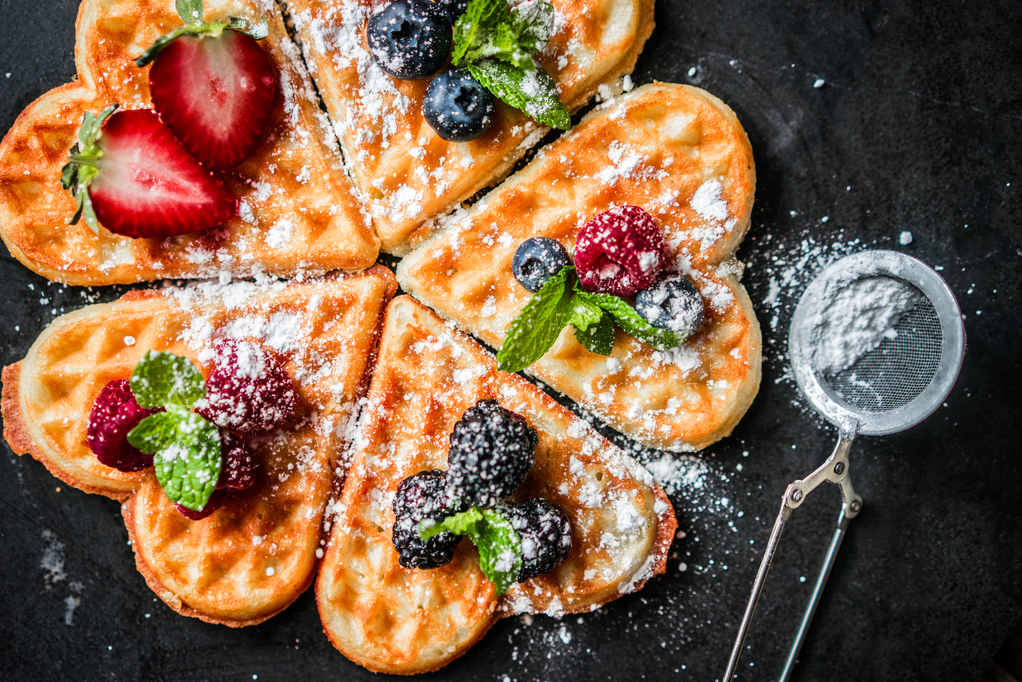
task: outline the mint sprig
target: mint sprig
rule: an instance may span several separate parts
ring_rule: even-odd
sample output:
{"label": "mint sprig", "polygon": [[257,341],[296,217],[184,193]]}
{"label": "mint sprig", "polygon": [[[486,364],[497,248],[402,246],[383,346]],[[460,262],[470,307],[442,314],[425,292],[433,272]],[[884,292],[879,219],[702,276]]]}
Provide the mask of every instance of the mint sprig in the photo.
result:
{"label": "mint sprig", "polygon": [[591,292],[581,289],[576,278],[574,266],[568,265],[548,280],[534,295],[511,323],[503,343],[497,354],[498,370],[516,372],[526,368],[541,358],[555,343],[562,329],[568,325],[574,326],[576,339],[590,352],[606,356],[612,352],[615,338],[615,323],[625,332],[661,351],[680,346],[688,337],[654,327],[641,317],[627,301],[613,294]]}
{"label": "mint sprig", "polygon": [[470,0],[466,10],[455,24],[451,59],[453,66],[467,69],[480,83],[508,105],[523,111],[542,124],[565,130],[570,127],[570,113],[561,101],[553,77],[537,65],[535,58],[553,34],[554,8],[545,0],[528,0],[510,10],[505,0]]}
{"label": "mint sprig", "polygon": [[202,511],[215,490],[222,464],[219,430],[215,425],[200,415],[178,405],[169,405],[166,411],[145,417],[127,436],[128,442],[143,452],[154,455],[155,474],[166,495],[171,501],[194,511]]}
{"label": "mint sprig", "polygon": [[627,301],[613,294],[588,292],[580,289],[576,284],[575,295],[583,297],[592,304],[597,306],[613,317],[614,321],[623,331],[661,351],[676,347],[684,343],[686,337],[653,326],[643,319]]}
{"label": "mint sprig", "polygon": [[573,310],[571,302],[571,278],[576,270],[573,266],[565,266],[535,293],[509,327],[506,338],[497,354],[498,369],[515,373],[532,364],[545,354],[555,343],[562,328],[568,324]]}
{"label": "mint sprig", "polygon": [[140,406],[146,409],[165,407],[165,411],[145,417],[127,436],[128,442],[143,452],[154,455],[155,474],[170,501],[195,511],[202,511],[215,489],[222,465],[220,438],[217,426],[192,410],[205,395],[205,384],[202,374],[188,359],[169,352],[149,351],[136,365],[129,382],[131,390]]}
{"label": "mint sprig", "polygon": [[140,406],[146,409],[152,409],[164,406],[175,405],[188,409],[193,408],[205,395],[205,383],[202,374],[188,359],[169,352],[157,351],[149,351],[136,365],[129,381],[131,390]]}
{"label": "mint sprig", "polygon": [[419,535],[425,541],[445,531],[466,536],[475,544],[479,552],[480,567],[485,577],[495,585],[498,597],[502,595],[515,581],[522,567],[523,559],[520,536],[506,517],[496,510],[477,507],[472,507],[465,511],[450,516],[438,523],[428,520],[421,522],[418,529]]}

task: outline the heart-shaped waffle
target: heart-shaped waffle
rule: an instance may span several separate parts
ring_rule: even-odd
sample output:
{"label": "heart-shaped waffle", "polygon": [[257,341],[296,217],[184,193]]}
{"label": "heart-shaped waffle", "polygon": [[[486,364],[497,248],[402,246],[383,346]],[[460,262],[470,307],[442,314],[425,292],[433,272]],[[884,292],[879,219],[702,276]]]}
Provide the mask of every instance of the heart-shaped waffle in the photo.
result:
{"label": "heart-shaped waffle", "polygon": [[100,285],[170,278],[214,276],[225,270],[237,276],[263,272],[279,275],[369,267],[378,256],[378,241],[355,199],[330,125],[318,108],[318,100],[295,45],[289,38],[276,4],[267,0],[206,0],[206,19],[225,19],[233,15],[256,23],[262,17],[268,20],[269,37],[261,42],[279,77],[278,99],[263,140],[239,167],[225,174],[226,185],[239,201],[239,213],[225,225],[200,233],[165,239],[132,239],[101,229],[96,235],[82,222],[73,226],[67,224],[75,210],[75,199],[60,186],[61,170],[75,141],[85,111],[97,113],[114,101],[129,109],[149,107],[148,69],[138,68],[133,61],[159,36],[181,25],[173,0],[84,0],[79,10],[75,50],[78,80],[43,94],[22,113],[0,145],[0,234],[13,255],[29,268],[50,279],[78,285]]}
{"label": "heart-shaped waffle", "polygon": [[[666,495],[645,470],[572,413],[521,377],[497,371],[493,356],[409,297],[398,297],[388,307],[377,364],[355,436],[352,461],[336,510],[316,587],[320,613],[326,633],[344,655],[373,671],[406,674],[435,670],[465,652],[501,617],[517,613],[546,613],[550,615],[586,611],[637,588],[664,569],[667,551],[678,524]],[[523,416],[539,434],[535,466],[513,500],[542,497],[564,508],[572,524],[571,554],[551,572],[511,587],[501,598],[480,570],[477,550],[467,541],[461,542],[451,563],[433,570],[402,569],[391,541],[394,516],[390,505],[399,481],[418,471],[447,468],[448,435],[467,408],[484,398],[495,399],[504,407]]]}
{"label": "heart-shaped waffle", "polygon": [[[367,381],[383,309],[396,288],[391,272],[378,265],[363,274],[293,283],[198,284],[188,288],[132,292],[113,303],[90,306],[58,318],[42,333],[23,360],[4,369],[2,404],[5,437],[15,452],[31,454],[68,485],[124,501],[123,512],[141,573],[157,595],[177,612],[236,627],[257,623],[283,610],[311,583],[318,561],[323,515],[347,443],[346,428]],[[215,342],[226,337],[257,341],[274,350],[297,385],[299,401],[295,416],[279,428],[249,442],[256,464],[256,484],[232,496],[208,518],[192,522],[176,511],[151,470],[126,474],[101,464],[87,446],[86,427],[92,403],[108,381],[130,377],[134,365],[149,350],[165,350],[186,356],[209,372]]]}
{"label": "heart-shaped waffle", "polygon": [[531,296],[512,276],[512,257],[519,244],[532,236],[552,237],[572,249],[582,224],[615,205],[638,205],[650,212],[663,229],[668,269],[680,272],[692,279],[706,302],[706,318],[700,330],[682,346],[663,353],[619,331],[610,358],[586,351],[568,327],[550,350],[528,370],[555,389],[576,400],[622,433],[657,448],[696,451],[729,434],[748,408],[758,389],[761,373],[761,335],[751,304],[738,279],[742,266],[732,257],[749,226],[755,182],[752,152],[746,134],[732,111],[713,95],[686,85],[650,84],[587,116],[577,127],[540,151],[530,164],[466,211],[456,212],[446,227],[401,261],[397,273],[402,288],[492,347],[500,347],[511,322]]}
{"label": "heart-shaped waffle", "polygon": [[[287,6],[294,19],[309,68],[338,131],[356,183],[370,211],[384,251],[401,254],[431,230],[428,221],[503,178],[517,160],[548,131],[522,113],[499,102],[493,127],[479,139],[466,143],[447,142],[436,135],[421,114],[422,100],[430,79],[402,82],[383,73],[366,48],[365,26],[372,8],[382,0],[287,0]],[[653,0],[551,0],[556,15],[555,32],[538,61],[555,78],[562,100],[571,112],[581,108],[602,86],[608,94],[624,74],[630,73],[653,27]]]}

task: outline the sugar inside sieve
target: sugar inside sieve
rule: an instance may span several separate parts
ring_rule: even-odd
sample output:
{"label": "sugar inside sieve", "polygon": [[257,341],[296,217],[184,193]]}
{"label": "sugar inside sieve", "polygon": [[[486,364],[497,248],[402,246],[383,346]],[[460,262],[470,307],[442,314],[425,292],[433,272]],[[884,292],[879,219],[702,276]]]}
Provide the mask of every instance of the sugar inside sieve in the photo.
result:
{"label": "sugar inside sieve", "polygon": [[936,272],[920,261],[899,252],[878,250],[859,253],[836,261],[823,270],[809,285],[796,308],[789,334],[789,353],[797,385],[814,409],[839,429],[838,443],[829,458],[810,475],[787,486],[723,680],[733,679],[738,659],[786,520],[811,491],[827,480],[840,486],[843,500],[837,526],[779,680],[788,680],[850,520],[862,510],[862,499],[854,490],[849,476],[851,444],[857,435],[885,435],[905,430],[925,419],[943,402],[955,382],[964,356],[965,340],[960,310],[950,289]]}
{"label": "sugar inside sieve", "polygon": [[[844,431],[866,435],[884,435],[907,429],[929,416],[943,401],[957,377],[964,352],[964,330],[958,305],[951,291],[937,273],[919,260],[895,251],[866,251],[839,260],[827,267],[808,287],[796,308],[789,336],[789,353],[796,382],[807,399],[820,414]],[[818,347],[821,325],[841,293],[867,282],[883,280],[914,293],[916,302],[899,316],[883,340],[848,366],[830,374],[820,367]]]}

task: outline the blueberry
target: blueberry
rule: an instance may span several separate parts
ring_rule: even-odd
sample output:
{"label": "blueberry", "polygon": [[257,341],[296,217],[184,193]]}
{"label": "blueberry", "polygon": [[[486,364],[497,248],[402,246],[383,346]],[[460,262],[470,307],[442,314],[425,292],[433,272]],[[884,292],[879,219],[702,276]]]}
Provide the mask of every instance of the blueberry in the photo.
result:
{"label": "blueberry", "polygon": [[695,333],[702,323],[704,315],[704,303],[701,295],[692,282],[680,275],[673,275],[660,280],[648,288],[641,291],[636,295],[634,307],[640,316],[652,326],[675,333],[686,339]]}
{"label": "blueberry", "polygon": [[431,76],[439,71],[447,61],[450,52],[453,32],[451,24],[429,8],[427,0],[393,0],[374,12],[368,23],[367,38],[370,52],[383,70],[394,77],[405,80],[416,80]]}
{"label": "blueberry", "polygon": [[534,237],[523,242],[517,249],[513,258],[512,267],[515,278],[528,290],[533,293],[538,292],[545,283],[571,262],[567,251],[561,243],[553,239],[544,237]]}
{"label": "blueberry", "polygon": [[439,16],[453,25],[457,20],[465,11],[468,4],[468,0],[433,0],[428,3],[428,8],[434,15]]}
{"label": "blueberry", "polygon": [[465,69],[458,69],[439,74],[430,84],[425,95],[422,111],[424,118],[439,136],[446,140],[456,142],[466,142],[480,137],[491,125],[495,111],[495,103],[493,95],[485,88]]}

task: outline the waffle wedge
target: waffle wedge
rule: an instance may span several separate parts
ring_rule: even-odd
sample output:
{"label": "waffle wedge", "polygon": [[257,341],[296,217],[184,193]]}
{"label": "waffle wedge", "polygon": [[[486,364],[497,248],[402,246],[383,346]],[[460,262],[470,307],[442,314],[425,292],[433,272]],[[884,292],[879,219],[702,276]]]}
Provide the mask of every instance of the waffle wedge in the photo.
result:
{"label": "waffle wedge", "polygon": [[[91,306],[58,318],[43,332],[22,361],[3,369],[2,406],[5,438],[16,453],[30,453],[61,480],[77,488],[121,500],[138,567],[153,591],[176,612],[235,627],[257,623],[286,608],[312,581],[321,539],[323,514],[347,441],[345,430],[372,363],[381,315],[396,286],[390,272],[379,265],[362,274],[291,283],[202,285],[130,293],[116,302]],[[86,444],[86,425],[93,401],[107,381],[129,377],[136,362],[149,350],[168,350],[191,359],[209,373],[213,344],[223,338],[242,338],[261,342],[276,351],[298,387],[299,405],[295,417],[278,429],[249,442],[257,466],[255,486],[228,499],[220,509],[202,521],[190,521],[175,510],[150,470],[127,474],[100,464]]]}
{"label": "waffle wedge", "polygon": [[[295,21],[309,68],[340,136],[357,185],[367,203],[384,252],[401,254],[431,229],[428,221],[503,178],[517,161],[547,130],[519,112],[499,103],[494,124],[485,135],[469,143],[447,143],[434,133],[421,114],[422,100],[430,79],[403,82],[386,75],[374,62],[365,44],[365,25],[373,6],[382,0],[287,0],[286,4]],[[622,76],[630,73],[653,27],[653,0],[551,0],[557,15],[556,31],[538,61],[555,77],[563,103],[574,113],[603,87],[608,94]]]}
{"label": "waffle wedge", "polygon": [[402,288],[489,345],[500,347],[508,326],[531,296],[514,278],[510,264],[518,244],[533,236],[551,236],[572,250],[578,231],[587,220],[615,205],[630,204],[646,208],[664,229],[668,268],[690,276],[705,299],[707,317],[699,332],[678,349],[660,352],[619,331],[611,358],[592,354],[575,340],[571,327],[563,331],[552,349],[529,370],[549,385],[577,401],[624,434],[650,446],[676,451],[700,449],[729,434],[748,408],[758,389],[761,373],[761,335],[747,294],[737,279],[742,267],[732,257],[749,226],[755,182],[753,159],[748,139],[733,112],[718,99],[696,87],[655,83],[618,98],[613,106],[591,113],[577,127],[539,152],[533,162],[470,208],[451,217],[446,228],[400,261],[397,272]]}
{"label": "waffle wedge", "polygon": [[[552,615],[588,610],[639,587],[664,569],[667,552],[678,523],[666,495],[643,468],[543,392],[520,377],[497,371],[492,355],[412,299],[402,295],[389,304],[377,364],[359,422],[352,461],[336,510],[316,589],[320,613],[327,635],[344,655],[373,671],[406,674],[435,670],[465,652],[502,616],[517,613],[546,613]],[[402,569],[390,539],[394,520],[391,503],[399,481],[415,472],[446,467],[448,436],[466,409],[485,397],[525,417],[539,435],[535,466],[515,498],[544,497],[565,509],[572,523],[573,543],[569,557],[551,572],[513,587],[498,600],[493,585],[482,576],[475,547],[463,540],[450,564],[434,570]]]}
{"label": "waffle wedge", "polygon": [[75,140],[85,111],[99,112],[114,101],[129,109],[149,107],[148,70],[136,67],[133,61],[159,36],[180,25],[172,0],[83,0],[76,24],[76,62],[78,80],[45,93],[21,114],[0,145],[0,234],[13,255],[30,269],[50,279],[78,285],[100,285],[171,278],[216,276],[223,270],[240,277],[262,272],[281,275],[367,268],[378,256],[378,241],[351,190],[330,124],[318,108],[318,101],[295,44],[289,39],[278,8],[272,0],[207,0],[206,19],[236,16],[254,20],[263,17],[269,21],[269,37],[261,42],[279,74],[278,98],[264,139],[239,167],[225,174],[227,186],[239,200],[239,214],[220,228],[169,239],[130,239],[102,229],[96,235],[83,223],[67,225],[75,209],[74,198],[60,187],[61,169]]}

